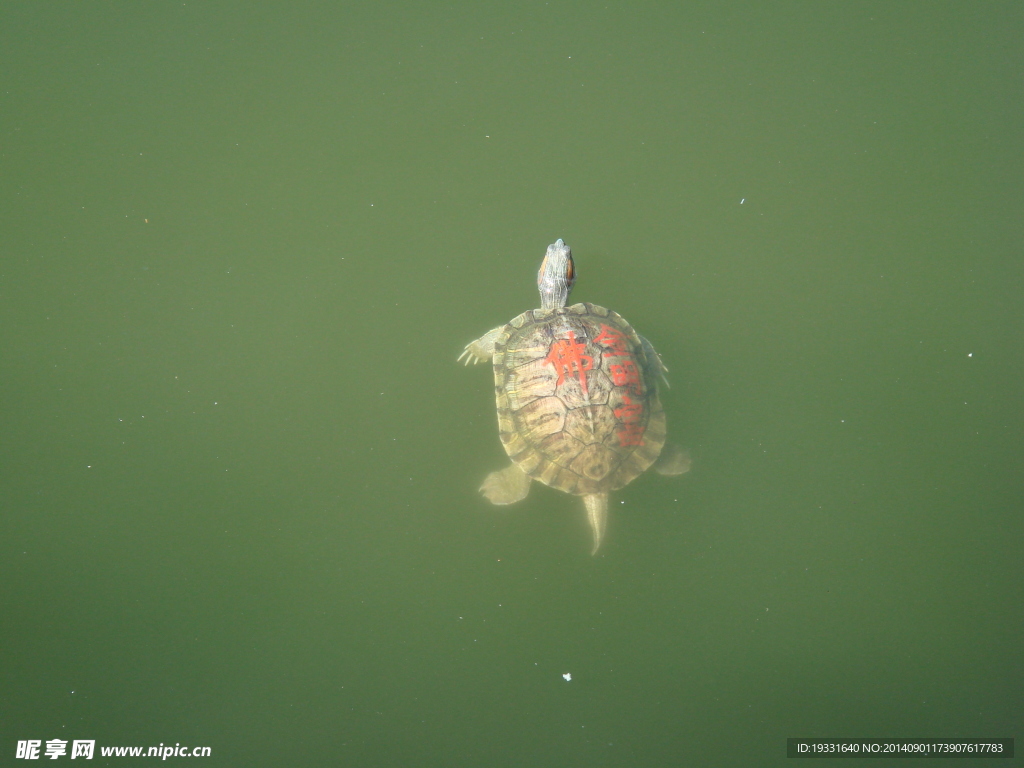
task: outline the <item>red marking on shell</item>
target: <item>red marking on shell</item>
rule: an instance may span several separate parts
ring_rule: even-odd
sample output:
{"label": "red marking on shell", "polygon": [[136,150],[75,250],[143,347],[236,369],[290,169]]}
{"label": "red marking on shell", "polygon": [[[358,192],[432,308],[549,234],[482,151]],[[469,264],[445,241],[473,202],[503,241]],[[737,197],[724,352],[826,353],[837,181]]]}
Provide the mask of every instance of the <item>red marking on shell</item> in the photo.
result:
{"label": "red marking on shell", "polygon": [[605,324],[601,324],[601,334],[594,338],[594,342],[603,346],[609,347],[610,351],[603,352],[604,357],[621,356],[629,356],[628,346],[627,348],[628,341],[625,335],[618,330]]}
{"label": "red marking on shell", "polygon": [[644,427],[642,423],[644,408],[643,403],[635,403],[625,394],[622,407],[615,409],[613,414],[624,424],[616,432],[620,447],[643,445]]}
{"label": "red marking on shell", "polygon": [[613,364],[608,367],[614,384],[618,386],[628,387],[631,393],[638,397],[643,395],[643,389],[639,370],[632,358],[628,358],[620,364]]}
{"label": "red marking on shell", "polygon": [[558,374],[556,385],[561,385],[565,380],[566,376],[579,380],[584,398],[588,398],[586,371],[593,369],[593,357],[583,354],[586,347],[585,343],[576,341],[575,332],[569,330],[568,339],[559,339],[552,343],[546,361],[550,363]]}
{"label": "red marking on shell", "polygon": [[628,395],[623,397],[623,406],[614,410],[615,416],[625,423],[633,423],[641,420],[644,408],[643,403],[634,403]]}

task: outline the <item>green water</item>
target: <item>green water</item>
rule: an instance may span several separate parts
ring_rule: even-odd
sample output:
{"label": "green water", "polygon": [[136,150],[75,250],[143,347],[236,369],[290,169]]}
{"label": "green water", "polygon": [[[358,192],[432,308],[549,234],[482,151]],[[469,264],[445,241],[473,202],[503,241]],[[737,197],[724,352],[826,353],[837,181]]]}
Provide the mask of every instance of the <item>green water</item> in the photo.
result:
{"label": "green water", "polygon": [[[209,745],[203,765],[532,766],[786,765],[786,737],[1024,737],[1021,542],[1024,98],[1020,3],[589,4],[554,2],[521,4],[5,4],[0,14],[0,765],[14,764],[18,740],[95,739],[97,765],[151,764],[154,760],[99,757],[100,746]],[[672,372],[665,402],[672,439],[690,448],[695,468],[680,479],[646,475],[614,496],[607,541],[594,559],[580,501],[539,486],[515,507],[491,508],[476,491],[486,473],[503,466],[489,371],[455,364],[464,343],[538,303],[533,277],[546,246],[560,236],[573,247],[579,278],[572,298],[616,309],[656,345]]]}

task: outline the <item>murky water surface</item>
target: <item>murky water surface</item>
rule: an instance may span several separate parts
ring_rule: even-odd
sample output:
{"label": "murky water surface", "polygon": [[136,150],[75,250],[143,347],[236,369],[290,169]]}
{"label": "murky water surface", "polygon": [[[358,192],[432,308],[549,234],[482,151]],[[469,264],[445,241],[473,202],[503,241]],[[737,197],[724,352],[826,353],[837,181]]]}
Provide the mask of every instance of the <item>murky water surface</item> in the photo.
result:
{"label": "murky water surface", "polygon": [[[1018,5],[607,6],[554,2],[508,7],[467,3],[257,8],[189,4],[124,7],[12,4],[0,12],[0,397],[0,555],[4,622],[0,623],[0,751],[10,760],[20,740],[96,740],[98,765],[133,762],[99,756],[99,746],[177,744],[211,746],[210,765],[784,765],[787,736],[1022,736],[1021,393],[1022,12]],[[534,280],[544,248],[560,236],[572,246],[579,278],[572,298],[613,308],[655,344],[671,371],[664,398],[670,438],[690,449],[693,471],[675,479],[648,473],[613,496],[607,538],[594,558],[580,500],[537,485],[522,503],[496,509],[476,492],[484,476],[507,463],[497,435],[491,371],[455,363],[465,343],[539,303]]]}

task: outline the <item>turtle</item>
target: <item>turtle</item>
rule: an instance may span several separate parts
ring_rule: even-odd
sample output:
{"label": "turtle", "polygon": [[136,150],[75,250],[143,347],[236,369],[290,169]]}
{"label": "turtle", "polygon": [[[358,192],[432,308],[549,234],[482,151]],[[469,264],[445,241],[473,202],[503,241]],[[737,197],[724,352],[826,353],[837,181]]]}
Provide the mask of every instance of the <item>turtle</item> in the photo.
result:
{"label": "turtle", "polygon": [[466,364],[493,361],[499,438],[512,464],[487,476],[479,491],[495,505],[511,504],[525,498],[534,479],[568,494],[582,496],[593,538],[592,554],[598,553],[607,525],[609,492],[621,489],[651,466],[663,475],[679,475],[691,468],[688,454],[672,444],[666,447],[666,417],[658,395],[657,379],[668,371],[654,347],[617,313],[593,303],[566,304],[577,276],[570,247],[560,239],[548,246],[537,277],[542,307],[524,312],[467,345],[458,359]]}

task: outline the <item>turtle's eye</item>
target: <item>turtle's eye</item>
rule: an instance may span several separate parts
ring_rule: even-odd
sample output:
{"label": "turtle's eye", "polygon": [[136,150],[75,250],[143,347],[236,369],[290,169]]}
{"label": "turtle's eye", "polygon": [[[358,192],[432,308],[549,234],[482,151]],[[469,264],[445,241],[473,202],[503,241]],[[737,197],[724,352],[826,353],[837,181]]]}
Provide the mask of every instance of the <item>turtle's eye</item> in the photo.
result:
{"label": "turtle's eye", "polygon": [[566,278],[567,282],[571,283],[575,280],[574,267],[574,263],[572,258],[570,257],[567,262],[566,269]]}

